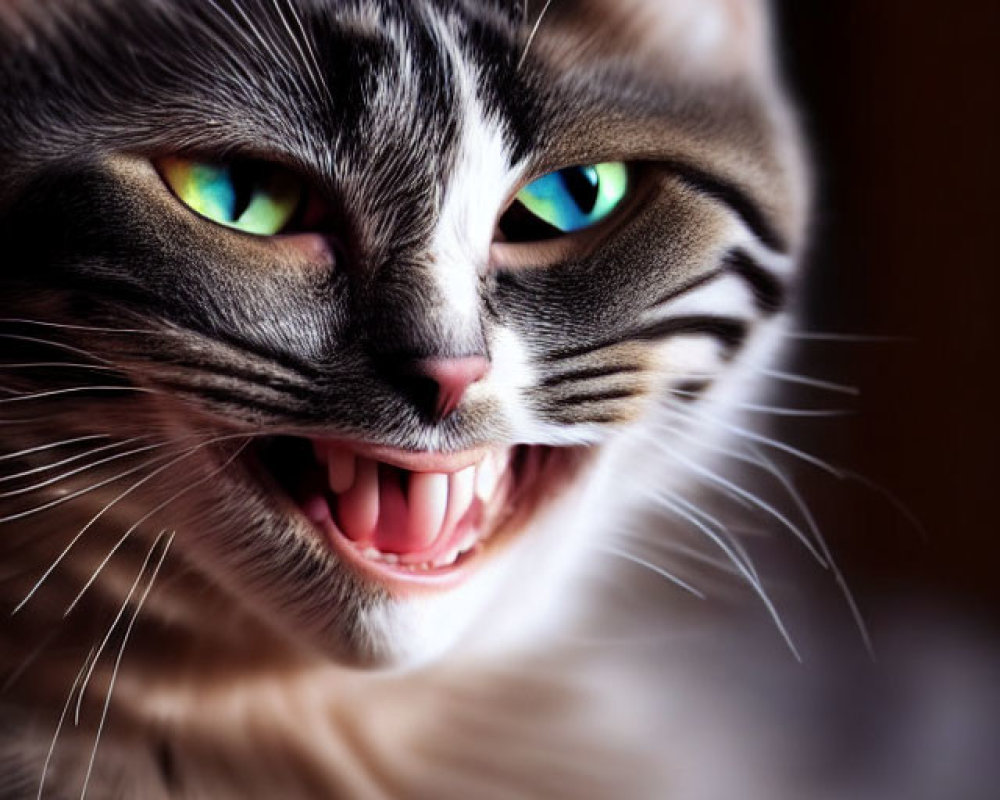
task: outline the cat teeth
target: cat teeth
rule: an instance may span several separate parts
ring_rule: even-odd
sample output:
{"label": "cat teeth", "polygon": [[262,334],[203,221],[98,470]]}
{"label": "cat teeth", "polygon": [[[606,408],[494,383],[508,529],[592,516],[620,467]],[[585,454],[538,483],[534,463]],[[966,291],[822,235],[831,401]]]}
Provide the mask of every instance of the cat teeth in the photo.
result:
{"label": "cat teeth", "polygon": [[346,536],[355,541],[362,541],[370,539],[379,521],[380,497],[377,462],[363,458],[357,458],[356,462],[354,483],[349,490],[338,497],[338,518],[341,529]]}
{"label": "cat teeth", "polygon": [[486,457],[479,465],[477,469],[475,488],[475,493],[481,500],[486,501],[490,500],[493,496],[496,490],[500,476],[495,459],[492,454]]}
{"label": "cat teeth", "polygon": [[329,485],[331,491],[337,494],[342,494],[348,491],[355,483],[357,459],[355,455],[345,448],[334,447],[327,450],[327,462]]}
{"label": "cat teeth", "polygon": [[475,498],[476,469],[474,465],[454,474],[449,477],[449,499],[447,515],[442,527],[446,531],[453,529],[469,511]]}
{"label": "cat teeth", "polygon": [[427,473],[414,473],[410,478],[408,504],[409,508],[407,540],[414,550],[426,550],[436,541],[445,521],[449,505],[449,488],[450,478],[447,474]]}
{"label": "cat teeth", "polygon": [[458,548],[459,555],[462,555],[471,551],[477,547],[480,542],[480,539],[476,531],[472,531],[463,539]]}
{"label": "cat teeth", "polygon": [[[341,446],[316,447],[318,460],[325,468],[329,482],[329,489],[336,499],[308,503],[307,516],[320,525],[332,519],[344,536],[353,542],[364,559],[416,571],[452,566],[464,555],[473,551],[483,543],[483,532],[466,520],[477,503],[483,506],[493,501],[509,466],[509,450],[491,452],[477,464],[453,473],[405,473],[397,468],[360,456]],[[457,543],[459,525],[471,527]]]}
{"label": "cat teeth", "polygon": [[454,548],[432,562],[432,565],[439,568],[453,565],[459,559],[460,552],[458,548]]}

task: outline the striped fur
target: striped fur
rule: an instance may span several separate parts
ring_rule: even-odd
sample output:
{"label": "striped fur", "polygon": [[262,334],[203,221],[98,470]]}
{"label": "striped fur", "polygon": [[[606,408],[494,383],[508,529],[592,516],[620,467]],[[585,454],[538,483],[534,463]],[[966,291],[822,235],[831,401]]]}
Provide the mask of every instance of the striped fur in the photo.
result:
{"label": "striped fur", "polygon": [[[539,649],[564,622],[593,549],[639,515],[651,484],[684,482],[690,470],[658,447],[666,425],[708,442],[725,433],[691,424],[688,408],[724,415],[748,398],[752,369],[775,357],[805,237],[808,184],[795,125],[771,63],[761,3],[635,0],[627,17],[611,0],[526,3],[503,0],[16,0],[0,5],[0,347],[0,608],[18,609],[0,625],[0,797],[74,796],[87,784],[91,798],[661,796],[662,766],[645,759],[638,730],[606,713],[619,700],[560,672],[558,658],[532,653],[521,676],[499,676],[481,660]],[[404,601],[370,588],[320,546],[243,462],[245,448],[261,435],[321,433],[414,449],[460,450],[497,442],[587,449],[587,466],[531,518],[516,545],[455,592]],[[335,204],[336,226],[322,242],[274,242],[233,235],[192,216],[165,190],[148,158],[173,153],[250,154],[295,168]],[[550,263],[504,269],[491,264],[491,236],[505,202],[526,180],[564,166],[614,160],[640,164],[641,188],[627,218],[593,245]],[[401,359],[486,354],[494,366],[457,415],[438,421],[397,369]],[[524,736],[562,743],[545,771],[503,754]],[[431,662],[438,667],[389,679],[347,671],[349,665],[411,667]],[[483,742],[460,707],[463,696],[482,711]],[[695,23],[718,36],[696,51],[688,34]],[[620,726],[620,745],[609,745],[602,726]],[[677,442],[678,457],[705,455]],[[607,768],[581,772],[581,759]]]}

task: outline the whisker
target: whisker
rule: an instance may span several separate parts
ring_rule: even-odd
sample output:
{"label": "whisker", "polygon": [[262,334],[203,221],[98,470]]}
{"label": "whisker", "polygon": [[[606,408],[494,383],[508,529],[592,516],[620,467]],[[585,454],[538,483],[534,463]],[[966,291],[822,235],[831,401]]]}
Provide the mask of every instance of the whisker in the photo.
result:
{"label": "whisker", "polygon": [[[782,417],[811,418],[826,418],[847,416],[856,413],[849,409],[805,409],[771,406],[753,403],[737,402],[730,404],[732,408],[748,412],[765,414]],[[671,389],[670,394],[686,398],[696,398],[701,395],[697,392],[693,392],[680,389]]]}
{"label": "whisker", "polygon": [[840,384],[793,373],[770,369],[756,369],[755,371],[766,377],[785,382],[857,397],[861,395],[861,391],[856,387]]}
{"label": "whisker", "polygon": [[245,442],[220,466],[201,479],[185,487],[147,513],[131,526],[113,546],[94,571],[91,576],[69,605],[64,613],[64,617],[68,617],[114,556],[132,534],[144,523],[184,495],[201,485],[221,474],[244,452],[249,443]]}
{"label": "whisker", "polygon": [[718,534],[724,537],[729,544],[740,556],[744,564],[757,580],[761,580],[759,574],[748,552],[739,540],[737,536],[733,534],[729,527],[716,518],[710,515],[693,503],[673,492],[666,492],[672,501],[680,505],[691,513],[700,518],[708,524],[714,526]]}
{"label": "whisker", "polygon": [[75,679],[62,710],[49,748],[43,764],[36,800],[42,800],[45,784],[45,780],[55,751],[56,745],[70,708],[73,697],[84,675],[95,656],[96,648],[92,647]]}
{"label": "whisker", "polygon": [[166,470],[186,459],[204,448],[220,442],[237,438],[250,438],[245,434],[234,434],[211,439],[189,449],[179,456],[169,461],[135,483],[108,503],[90,519],[74,537],[28,592],[24,598],[14,609],[12,614],[18,613],[30,600],[48,578],[62,562],[73,548],[91,527],[112,507]]}
{"label": "whisker", "polygon": [[0,324],[7,324],[30,325],[65,330],[105,333],[116,333],[157,334],[158,331],[150,330],[88,326],[22,318],[0,318]]}
{"label": "whisker", "polygon": [[99,362],[107,365],[114,366],[113,362],[83,349],[65,343],[52,340],[18,334],[0,333],[0,338],[10,340],[36,344],[46,347],[51,347],[73,353]]}
{"label": "whisker", "polygon": [[719,418],[708,415],[702,409],[696,414],[691,413],[691,409],[669,402],[671,409],[680,416],[697,423],[707,422],[718,428],[725,430],[737,436],[786,453],[814,466],[819,469],[838,478],[842,478],[846,475],[842,470],[826,462],[819,458],[787,444],[766,436],[750,431]]}
{"label": "whisker", "polygon": [[794,657],[802,664],[803,660],[776,607],[764,588],[760,580],[755,578],[749,569],[737,556],[732,548],[708,526],[695,517],[673,503],[670,497],[662,496],[658,499],[668,510],[686,520],[692,524],[705,535],[730,558],[733,563],[754,590],[764,605]]}
{"label": "whisker", "polygon": [[897,336],[875,335],[865,335],[823,332],[791,331],[783,334],[786,338],[803,341],[854,343],[903,343],[912,341],[912,338]]}
{"label": "whisker", "polygon": [[125,385],[95,385],[93,386],[82,386],[53,390],[14,397],[0,399],[0,405],[5,405],[17,403],[34,401],[53,397],[92,392],[131,392],[153,394],[164,394],[160,391],[150,388]]}
{"label": "whisker", "polygon": [[927,529],[917,516],[902,500],[889,490],[861,474],[850,470],[844,470],[841,477],[845,480],[856,482],[880,496],[892,506],[914,529],[924,542],[929,542],[931,538]]}
{"label": "whisker", "polygon": [[[821,554],[814,544],[798,526],[777,508],[731,481],[706,468],[670,449],[660,447],[667,453],[685,465],[688,469],[704,478],[710,483],[723,488],[744,499],[779,522],[790,531],[817,561],[825,568],[829,567]],[[687,434],[681,434],[687,438]]]}
{"label": "whisker", "polygon": [[174,534],[171,534],[166,543],[155,567],[125,631],[122,643],[113,667],[112,672],[95,738],[95,742],[88,765],[80,798],[85,800],[92,772],[110,705],[115,684],[127,644],[135,624],[159,574],[174,539]]}
{"label": "whisker", "polygon": [[139,586],[155,551],[166,534],[165,530],[160,532],[149,549],[141,566],[116,615],[109,626],[104,637],[97,648],[96,654],[80,686],[74,713],[74,725],[79,727],[81,710],[87,687],[104,650],[125,613],[131,600]]}
{"label": "whisker", "polygon": [[540,29],[542,23],[554,0],[547,0],[534,24],[532,29],[527,39],[526,44],[517,66],[517,72],[522,69],[527,59],[530,49],[534,42]]}
{"label": "whisker", "polygon": [[813,534],[842,593],[861,636],[865,647],[874,662],[876,658],[875,648],[867,625],[856,599],[847,582],[812,512],[791,478],[786,475],[758,448],[749,445],[763,462],[765,468],[784,488],[796,504]]}
{"label": "whisker", "polygon": [[[103,458],[27,487],[0,493],[0,499],[4,499],[28,494],[61,482],[76,475],[88,472],[100,466],[153,450],[165,447],[167,443],[160,443],[145,446]],[[82,457],[123,445],[134,443],[147,437],[137,437],[122,442],[104,446],[81,456]],[[78,457],[68,460],[78,460]]]}
{"label": "whisker", "polygon": [[85,370],[116,373],[121,373],[121,370],[110,366],[67,362],[29,362],[27,363],[18,363],[0,364],[0,369],[7,370],[32,369],[57,369],[61,368],[79,370]]}
{"label": "whisker", "polygon": [[113,438],[109,435],[105,434],[94,434],[92,435],[82,436],[64,440],[57,442],[33,447],[9,454],[0,455],[0,463],[49,450],[95,440]]}
{"label": "whisker", "polygon": [[669,571],[637,555],[611,547],[601,546],[598,550],[643,567],[662,577],[701,600],[708,599],[705,594]]}
{"label": "whisker", "polygon": [[[8,523],[22,519],[64,504],[137,472],[161,461],[164,457],[155,457],[139,465],[77,491],[27,510],[8,515],[0,518],[0,524]],[[160,446],[167,446],[169,443],[164,443]]]}

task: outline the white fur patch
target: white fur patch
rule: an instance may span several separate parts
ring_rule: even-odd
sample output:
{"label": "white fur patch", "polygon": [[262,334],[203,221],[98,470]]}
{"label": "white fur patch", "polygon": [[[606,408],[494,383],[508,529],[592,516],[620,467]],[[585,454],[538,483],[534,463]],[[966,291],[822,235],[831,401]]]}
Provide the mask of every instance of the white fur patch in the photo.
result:
{"label": "white fur patch", "polygon": [[433,243],[434,277],[446,305],[441,311],[441,318],[448,321],[451,333],[460,335],[479,323],[479,280],[489,263],[489,253],[498,219],[507,199],[517,185],[518,171],[510,167],[511,157],[506,145],[501,122],[487,116],[477,95],[477,75],[474,67],[456,53],[453,59],[456,69],[454,76],[457,91],[462,101],[461,134],[455,166],[445,190]]}

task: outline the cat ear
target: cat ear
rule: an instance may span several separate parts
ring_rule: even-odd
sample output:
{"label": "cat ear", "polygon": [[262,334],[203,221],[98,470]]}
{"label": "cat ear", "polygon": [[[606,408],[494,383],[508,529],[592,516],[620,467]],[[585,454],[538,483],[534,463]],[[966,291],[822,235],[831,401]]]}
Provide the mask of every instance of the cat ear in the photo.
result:
{"label": "cat ear", "polygon": [[572,30],[586,38],[589,44],[603,50],[610,49],[639,63],[648,63],[652,66],[669,66],[674,70],[698,72],[718,77],[770,70],[772,63],[770,4],[767,0],[551,0],[546,10],[546,0],[528,0],[526,24],[533,25],[538,21],[540,31],[547,24]]}

